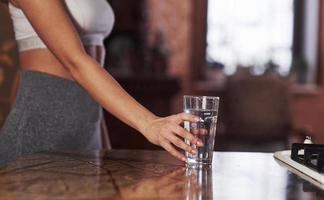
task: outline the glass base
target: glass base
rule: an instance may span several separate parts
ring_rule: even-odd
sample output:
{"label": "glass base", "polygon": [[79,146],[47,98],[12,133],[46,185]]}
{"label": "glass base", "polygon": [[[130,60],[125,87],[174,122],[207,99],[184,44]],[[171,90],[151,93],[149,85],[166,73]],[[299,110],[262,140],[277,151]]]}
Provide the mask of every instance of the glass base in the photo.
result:
{"label": "glass base", "polygon": [[212,164],[211,160],[200,160],[198,161],[194,159],[187,158],[186,161],[186,168],[201,168],[205,169],[207,168],[211,168]]}

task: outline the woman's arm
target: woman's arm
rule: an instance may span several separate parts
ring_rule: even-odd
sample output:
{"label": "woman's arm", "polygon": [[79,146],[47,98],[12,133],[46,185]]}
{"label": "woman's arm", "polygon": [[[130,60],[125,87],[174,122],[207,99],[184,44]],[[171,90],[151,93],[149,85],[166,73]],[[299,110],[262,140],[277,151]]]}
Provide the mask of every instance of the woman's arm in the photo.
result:
{"label": "woman's arm", "polygon": [[107,110],[127,124],[139,131],[153,143],[160,145],[172,154],[180,159],[185,158],[171,144],[171,143],[187,151],[194,152],[194,150],[175,135],[176,134],[197,143],[198,139],[194,138],[191,134],[178,125],[185,120],[193,121],[198,120],[194,116],[184,113],[164,118],[159,118],[145,108],[135,100],[126,92],[122,88],[96,61],[87,55],[83,48],[82,44],[71,20],[70,19],[65,7],[64,1],[56,0],[15,0],[23,11],[31,23],[35,30],[42,39],[49,49],[67,69],[75,80],[100,104]]}

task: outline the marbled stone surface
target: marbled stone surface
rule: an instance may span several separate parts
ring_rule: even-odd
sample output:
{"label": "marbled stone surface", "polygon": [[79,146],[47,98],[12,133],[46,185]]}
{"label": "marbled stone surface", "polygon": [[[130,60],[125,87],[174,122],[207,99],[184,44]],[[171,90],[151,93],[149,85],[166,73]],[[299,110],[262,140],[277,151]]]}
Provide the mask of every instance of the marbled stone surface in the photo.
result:
{"label": "marbled stone surface", "polygon": [[257,200],[262,199],[286,200],[297,199],[324,199],[324,195],[322,190],[309,182],[305,181],[278,164],[272,154],[254,153],[227,153],[215,152],[212,168],[201,170],[184,168],[183,163],[175,159],[165,152],[159,151],[123,150],[114,150],[106,152],[70,152],[42,153],[21,157],[4,168],[0,169],[0,200],[39,200],[43,199],[68,200],[76,199],[89,200],[122,199],[218,199],[222,200],[235,199]]}

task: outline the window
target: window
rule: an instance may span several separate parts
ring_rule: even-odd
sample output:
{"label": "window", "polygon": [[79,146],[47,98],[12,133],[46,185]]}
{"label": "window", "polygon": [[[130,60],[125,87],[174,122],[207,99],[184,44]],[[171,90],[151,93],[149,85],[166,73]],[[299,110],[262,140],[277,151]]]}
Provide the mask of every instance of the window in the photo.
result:
{"label": "window", "polygon": [[235,72],[237,65],[250,66],[254,66],[255,73],[262,73],[265,68],[265,64],[271,61],[279,66],[278,71],[282,74],[288,74],[292,61],[292,56],[294,13],[294,9],[293,0],[209,0],[207,8],[207,37],[206,58],[208,62],[217,62],[221,63],[225,66],[224,70],[226,74],[231,74]]}

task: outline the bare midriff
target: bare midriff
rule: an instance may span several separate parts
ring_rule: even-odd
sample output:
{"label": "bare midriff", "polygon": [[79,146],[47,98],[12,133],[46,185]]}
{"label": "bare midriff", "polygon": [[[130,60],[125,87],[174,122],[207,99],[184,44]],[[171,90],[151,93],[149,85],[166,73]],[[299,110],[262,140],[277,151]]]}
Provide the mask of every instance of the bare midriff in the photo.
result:
{"label": "bare midriff", "polygon": [[[32,49],[34,50],[30,50],[24,51],[19,53],[20,61],[20,65],[23,70],[30,70],[42,72],[61,77],[66,79],[73,80],[73,78],[70,73],[51,52],[50,50],[46,49]],[[85,46],[84,48],[88,55],[89,55],[99,63],[103,66],[103,62],[105,55],[105,50],[103,46],[93,46],[89,45],[91,46]]]}

